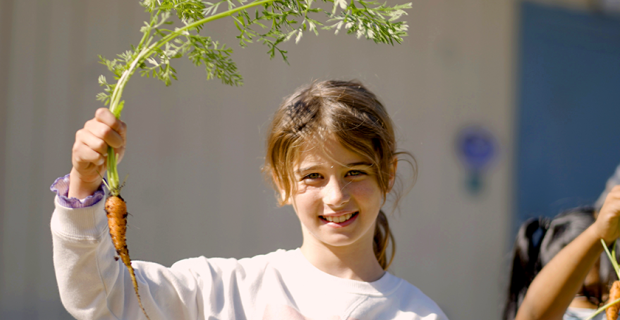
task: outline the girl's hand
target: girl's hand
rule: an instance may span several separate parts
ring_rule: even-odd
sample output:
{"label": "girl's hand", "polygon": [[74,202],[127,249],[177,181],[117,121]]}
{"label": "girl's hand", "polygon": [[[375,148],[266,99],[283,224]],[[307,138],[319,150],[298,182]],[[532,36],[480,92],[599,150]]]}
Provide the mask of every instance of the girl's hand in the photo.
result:
{"label": "girl's hand", "polygon": [[609,192],[593,226],[594,226],[597,232],[600,236],[608,244],[617,239],[620,235],[620,185],[617,185]]}
{"label": "girl's hand", "polygon": [[80,199],[86,198],[94,193],[102,183],[102,179],[106,169],[107,161],[108,146],[114,147],[115,152],[118,156],[118,163],[122,159],[125,150],[126,136],[126,124],[115,118],[113,114],[106,108],[101,108],[96,111],[94,118],[86,122],[83,128],[77,131],[76,138],[72,151],[72,168],[70,176],[69,197],[74,197]]}

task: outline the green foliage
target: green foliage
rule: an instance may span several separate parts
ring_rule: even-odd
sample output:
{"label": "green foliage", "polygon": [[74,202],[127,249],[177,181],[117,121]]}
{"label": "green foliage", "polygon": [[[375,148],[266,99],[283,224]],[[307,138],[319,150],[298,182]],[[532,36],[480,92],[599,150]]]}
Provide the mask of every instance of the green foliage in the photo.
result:
{"label": "green foliage", "polygon": [[[315,0],[222,0],[215,2],[209,2],[198,0],[143,0],[139,3],[149,12],[150,18],[140,30],[143,35],[139,44],[109,60],[100,56],[100,62],[105,65],[114,76],[115,84],[109,84],[104,76],[100,76],[99,83],[105,90],[97,95],[97,99],[110,106],[110,110],[119,118],[123,104],[121,98],[125,85],[134,72],[139,69],[141,76],[152,77],[163,81],[165,85],[169,85],[177,79],[176,70],[170,65],[173,60],[187,56],[189,60],[197,66],[204,66],[208,79],[218,78],[226,85],[242,85],[242,78],[235,64],[231,58],[232,49],[208,36],[204,36],[199,33],[206,23],[226,17],[231,17],[239,32],[237,39],[243,48],[249,43],[258,42],[267,46],[267,52],[272,59],[277,54],[287,61],[287,52],[279,47],[283,43],[294,38],[298,43],[305,32],[310,31],[317,35],[319,29],[333,30],[337,33],[344,29],[347,34],[356,34],[358,38],[364,37],[378,43],[392,44],[401,42],[407,31],[407,23],[397,21],[412,4],[389,6],[372,1],[358,0],[324,0],[316,1],[332,7],[330,12],[314,6]],[[327,25],[311,16],[322,12]],[[180,27],[173,27],[176,21],[180,23]],[[109,167],[108,173],[117,172]],[[109,166],[117,165],[109,162]]]}
{"label": "green foliage", "polygon": [[[363,36],[378,43],[399,44],[406,35],[407,25],[403,22],[396,22],[412,4],[397,5],[392,7],[372,1],[356,0],[322,0],[332,6],[331,12],[326,12],[320,8],[312,7],[314,0],[268,0],[249,2],[245,0],[223,0],[216,2],[205,2],[198,0],[144,0],[139,3],[150,13],[150,18],[140,30],[144,35],[138,45],[110,60],[100,57],[101,63],[107,66],[118,82],[127,71],[126,82],[137,67],[141,75],[158,79],[169,85],[177,78],[175,69],[171,65],[172,60],[186,56],[197,66],[204,66],[208,79],[219,78],[224,84],[235,85],[242,85],[242,78],[231,58],[232,50],[207,36],[200,35],[199,32],[205,23],[231,15],[239,32],[237,38],[242,48],[249,43],[256,42],[266,45],[271,58],[278,54],[286,61],[288,52],[280,48],[281,44],[293,38],[298,42],[307,30],[318,35],[318,29],[334,29],[337,34],[343,28],[349,34],[355,33],[358,38]],[[117,85],[108,84],[104,78],[100,77],[99,82],[105,89],[96,98],[106,104],[113,102],[112,96]],[[321,12],[325,14],[329,27],[309,15]],[[174,13],[183,26],[179,28],[172,28],[171,13]],[[252,14],[247,10],[252,7],[256,8]],[[227,10],[219,13],[222,8]]]}
{"label": "green foliage", "polygon": [[411,3],[392,7],[391,8],[373,1],[365,1],[361,0],[357,1],[360,7],[357,7],[353,1],[347,6],[345,0],[337,0],[338,3],[344,10],[335,15],[335,6],[331,21],[338,22],[326,28],[335,28],[336,34],[343,26],[347,30],[347,34],[355,33],[359,39],[363,36],[377,43],[383,43],[394,44],[394,42],[401,43],[403,37],[407,35],[406,31],[408,26],[403,22],[394,22],[406,13],[403,9],[411,8]]}

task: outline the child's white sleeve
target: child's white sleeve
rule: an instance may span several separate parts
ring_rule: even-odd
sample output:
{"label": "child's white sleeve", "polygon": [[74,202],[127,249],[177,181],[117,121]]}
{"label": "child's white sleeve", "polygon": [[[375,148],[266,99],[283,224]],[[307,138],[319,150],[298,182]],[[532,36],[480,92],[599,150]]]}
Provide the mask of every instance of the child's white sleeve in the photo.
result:
{"label": "child's white sleeve", "polygon": [[[107,219],[103,209],[104,201],[99,201],[95,206],[74,209],[64,207],[55,199],[55,209],[51,221],[54,267],[61,299],[67,311],[77,319],[146,319],[139,306],[128,271],[121,261],[114,259],[116,253],[108,232]],[[196,276],[186,269],[172,269],[153,263],[138,261],[132,261],[135,271],[142,303],[151,320],[164,319],[198,319],[199,310],[203,310],[201,295]]]}

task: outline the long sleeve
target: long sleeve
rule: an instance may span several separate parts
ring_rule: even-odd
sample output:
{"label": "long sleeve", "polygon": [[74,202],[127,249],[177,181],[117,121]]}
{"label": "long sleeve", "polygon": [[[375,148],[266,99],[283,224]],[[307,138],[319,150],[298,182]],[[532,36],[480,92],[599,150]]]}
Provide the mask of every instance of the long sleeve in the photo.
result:
{"label": "long sleeve", "polygon": [[50,190],[56,193],[58,197],[57,197],[56,201],[61,205],[68,208],[80,208],[92,206],[102,200],[105,195],[103,188],[103,182],[100,186],[95,192],[94,194],[84,199],[70,198],[68,197],[69,185],[70,174],[57,178],[53,184],[51,185]]}
{"label": "long sleeve", "polygon": [[[107,223],[102,200],[92,206],[83,208],[68,208],[61,205],[56,196],[55,209],[51,221],[51,227],[53,239],[53,256],[56,276],[62,302],[68,312],[78,319],[146,319],[139,307],[128,271],[121,261],[115,261],[115,250],[109,237]],[[191,270],[180,265],[177,269],[164,267],[155,263],[132,261],[136,274],[142,303],[151,320],[164,319],[202,319],[203,301],[198,283],[198,276]]]}

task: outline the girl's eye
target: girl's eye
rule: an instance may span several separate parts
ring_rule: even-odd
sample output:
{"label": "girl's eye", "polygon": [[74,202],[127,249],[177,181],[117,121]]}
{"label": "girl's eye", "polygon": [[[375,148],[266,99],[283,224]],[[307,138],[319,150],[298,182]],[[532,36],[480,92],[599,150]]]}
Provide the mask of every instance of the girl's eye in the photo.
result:
{"label": "girl's eye", "polygon": [[363,175],[366,174],[362,171],[358,170],[352,170],[348,172],[347,171],[347,176],[354,176],[354,177]]}
{"label": "girl's eye", "polygon": [[315,179],[319,179],[321,177],[320,174],[316,173],[312,173],[305,175],[302,179],[302,180],[309,179],[313,180]]}

